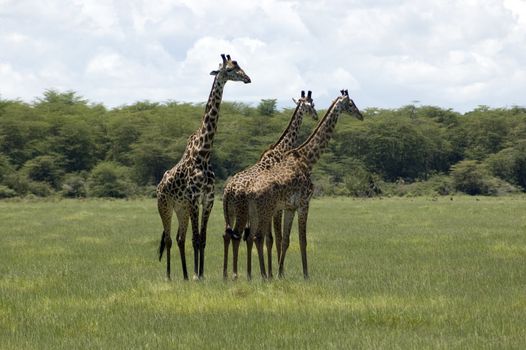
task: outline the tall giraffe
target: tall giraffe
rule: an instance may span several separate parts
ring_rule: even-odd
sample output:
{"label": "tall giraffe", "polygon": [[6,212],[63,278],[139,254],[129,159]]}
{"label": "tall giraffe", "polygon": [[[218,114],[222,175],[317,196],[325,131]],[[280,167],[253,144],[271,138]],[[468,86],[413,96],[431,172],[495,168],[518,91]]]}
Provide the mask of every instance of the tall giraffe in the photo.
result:
{"label": "tall giraffe", "polygon": [[[223,206],[225,222],[224,247],[224,254],[223,277],[227,279],[228,253],[230,242],[233,239],[233,277],[237,279],[237,267],[239,246],[241,237],[241,232],[245,227],[245,239],[248,234],[249,230],[246,226],[248,219],[248,203],[246,197],[246,190],[251,181],[256,180],[260,172],[271,167],[282,159],[284,154],[288,151],[297,146],[297,140],[304,115],[309,114],[316,120],[318,119],[317,115],[311,95],[311,90],[305,97],[305,92],[301,90],[301,96],[298,101],[293,99],[297,106],[292,116],[288,125],[276,143],[263,152],[257,163],[231,177],[225,185],[223,196]],[[271,253],[273,242],[272,234],[266,237],[269,266],[269,272],[271,275]],[[281,237],[281,227],[276,234],[278,241],[278,236]]]}
{"label": "tall giraffe", "polygon": [[[342,112],[348,112],[353,114],[362,121],[363,117],[346,90],[342,90],[341,95],[334,101],[309,137],[301,146],[288,152],[282,161],[261,173],[257,181],[252,182],[247,192],[247,196],[249,203],[249,217],[253,238],[256,243],[261,273],[265,279],[266,276],[263,253],[263,239],[269,232],[273,215],[280,210],[284,210],[284,226],[281,253],[279,260],[279,276],[283,277],[285,256],[289,245],[289,239],[295,211],[298,211],[299,238],[304,277],[308,279],[308,274],[306,250],[306,228],[309,204],[313,191],[313,185],[311,179],[312,168],[328,145],[338,119]],[[246,269],[250,271],[250,265]],[[252,254],[249,250],[247,254]]]}
{"label": "tall giraffe", "polygon": [[[204,271],[204,253],[206,242],[206,234],[207,224],[214,200],[214,182],[215,176],[210,165],[210,157],[218,122],[220,105],[224,87],[227,81],[242,81],[246,84],[251,82],[250,78],[241,68],[236,61],[231,60],[230,56],[221,54],[222,62],[218,70],[210,72],[215,77],[202,120],[201,125],[188,139],[186,148],[180,161],[171,169],[166,172],[157,188],[158,209],[164,229],[161,238],[159,250],[159,260],[161,260],[164,249],[166,248],[167,267],[166,272],[168,280],[170,277],[170,252],[172,244],[171,233],[171,221],[174,210],[178,220],[178,229],[176,239],[180,252],[184,279],[188,279],[185,252],[185,239],[189,218],[192,226],[192,240],[194,252],[194,278],[202,278]],[[202,205],[201,224],[199,229],[199,205]]]}

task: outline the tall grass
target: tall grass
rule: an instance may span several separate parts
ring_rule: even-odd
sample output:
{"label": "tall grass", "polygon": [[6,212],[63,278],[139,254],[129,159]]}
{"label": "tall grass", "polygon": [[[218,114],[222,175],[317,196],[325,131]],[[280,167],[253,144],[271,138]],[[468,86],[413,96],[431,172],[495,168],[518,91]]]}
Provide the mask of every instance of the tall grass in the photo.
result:
{"label": "tall grass", "polygon": [[[319,199],[312,202],[308,230],[308,252],[311,280],[303,281],[296,230],[287,255],[285,280],[262,281],[257,277],[247,283],[244,273],[245,249],[241,249],[242,274],[239,280],[222,282],[222,223],[221,202],[216,203],[210,224],[206,250],[205,281],[183,282],[177,249],[172,249],[172,282],[164,279],[165,262],[157,262],[156,251],[162,229],[154,200],[116,201],[93,200],[31,201],[0,202],[0,349],[121,348],[277,348],[526,348],[526,198],[447,197],[436,200],[428,198],[359,200],[343,199]],[[191,236],[188,232],[187,253],[191,257]]]}

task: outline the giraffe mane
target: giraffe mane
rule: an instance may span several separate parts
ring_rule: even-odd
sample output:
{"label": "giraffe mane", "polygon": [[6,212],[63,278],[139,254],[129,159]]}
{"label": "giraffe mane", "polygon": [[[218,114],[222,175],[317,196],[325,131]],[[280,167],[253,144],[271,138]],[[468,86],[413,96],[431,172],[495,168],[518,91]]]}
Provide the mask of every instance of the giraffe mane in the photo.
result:
{"label": "giraffe mane", "polygon": [[[315,136],[321,127],[327,119],[332,112],[336,104],[340,98],[341,97],[339,97],[335,99],[327,110],[324,116],[320,121],[316,127],[305,141],[299,146],[296,149],[292,150],[297,152],[293,153],[297,155],[299,150],[300,150],[308,144]],[[290,154],[293,151],[289,151]]]}
{"label": "giraffe mane", "polygon": [[[301,103],[300,101],[296,106],[295,110],[293,114],[293,117],[291,117],[287,127],[281,135],[277,142],[276,142],[267,149],[267,151],[272,149],[276,147],[285,137],[287,134],[293,122],[294,118],[300,107]],[[264,153],[260,156],[260,160],[261,160],[263,156],[266,152],[262,152]]]}

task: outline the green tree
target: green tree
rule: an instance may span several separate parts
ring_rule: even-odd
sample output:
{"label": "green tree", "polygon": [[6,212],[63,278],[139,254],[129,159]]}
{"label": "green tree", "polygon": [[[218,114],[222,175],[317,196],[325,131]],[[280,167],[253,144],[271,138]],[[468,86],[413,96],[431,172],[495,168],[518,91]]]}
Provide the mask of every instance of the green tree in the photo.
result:
{"label": "green tree", "polygon": [[259,113],[260,114],[264,116],[270,116],[276,113],[277,100],[275,99],[262,99],[257,108]]}

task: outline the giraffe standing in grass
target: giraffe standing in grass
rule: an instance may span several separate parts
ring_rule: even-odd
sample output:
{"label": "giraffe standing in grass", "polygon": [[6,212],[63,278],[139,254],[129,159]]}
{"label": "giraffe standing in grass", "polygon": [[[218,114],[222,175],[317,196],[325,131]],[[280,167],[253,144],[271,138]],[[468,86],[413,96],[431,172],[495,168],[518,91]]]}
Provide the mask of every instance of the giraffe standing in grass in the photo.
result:
{"label": "giraffe standing in grass", "polygon": [[[218,122],[220,105],[225,84],[228,80],[250,83],[250,78],[241,68],[236,61],[231,60],[230,56],[221,55],[222,63],[218,70],[210,72],[215,77],[200,127],[188,138],[187,145],[181,160],[171,169],[166,172],[157,188],[158,209],[164,229],[161,238],[159,250],[159,260],[161,260],[164,250],[166,249],[167,266],[166,270],[167,278],[170,279],[170,252],[172,244],[171,231],[171,221],[174,210],[178,221],[178,229],[176,239],[180,253],[184,279],[188,279],[185,252],[185,239],[189,218],[192,226],[192,240],[194,252],[194,279],[202,278],[204,273],[204,253],[206,242],[207,225],[214,199],[214,182],[215,176],[210,165],[210,158]],[[199,205],[202,205],[201,224],[199,228]]]}
{"label": "giraffe standing in grass", "polygon": [[[317,119],[317,115],[311,95],[311,90],[305,97],[305,92],[301,91],[301,97],[298,101],[294,100],[297,106],[288,125],[277,142],[262,153],[257,163],[230,178],[226,184],[224,189],[223,200],[223,206],[225,222],[224,247],[224,254],[223,277],[227,279],[228,255],[229,246],[232,239],[233,243],[233,278],[237,278],[238,273],[237,268],[239,246],[241,237],[241,231],[245,229],[245,240],[249,234],[248,219],[248,204],[246,196],[246,192],[247,188],[251,182],[256,180],[260,172],[271,167],[282,159],[284,154],[291,149],[297,146],[297,140],[304,115],[309,114],[315,119]],[[268,257],[269,274],[272,274],[271,255],[273,240],[271,232],[266,238]],[[281,227],[276,232],[276,241],[279,250],[281,241]],[[248,240],[247,245],[253,244]],[[281,214],[279,214],[279,221],[281,218]],[[252,258],[248,255],[248,259]]]}
{"label": "giraffe standing in grass", "polygon": [[[307,140],[300,146],[286,153],[282,161],[259,174],[258,180],[251,183],[247,192],[251,233],[256,244],[262,277],[267,278],[264,261],[263,250],[263,238],[267,236],[270,229],[273,216],[280,210],[284,210],[284,226],[278,275],[283,278],[285,257],[288,248],[293,219],[296,211],[298,211],[299,238],[304,278],[308,278],[308,273],[306,249],[306,228],[309,204],[313,191],[311,176],[312,169],[322,153],[326,148],[333,133],[339,116],[343,112],[348,112],[353,114],[362,121],[363,117],[346,90],[342,90],[341,95],[334,101]],[[251,267],[247,265],[247,270],[250,271]],[[251,255],[250,250],[246,254]]]}

